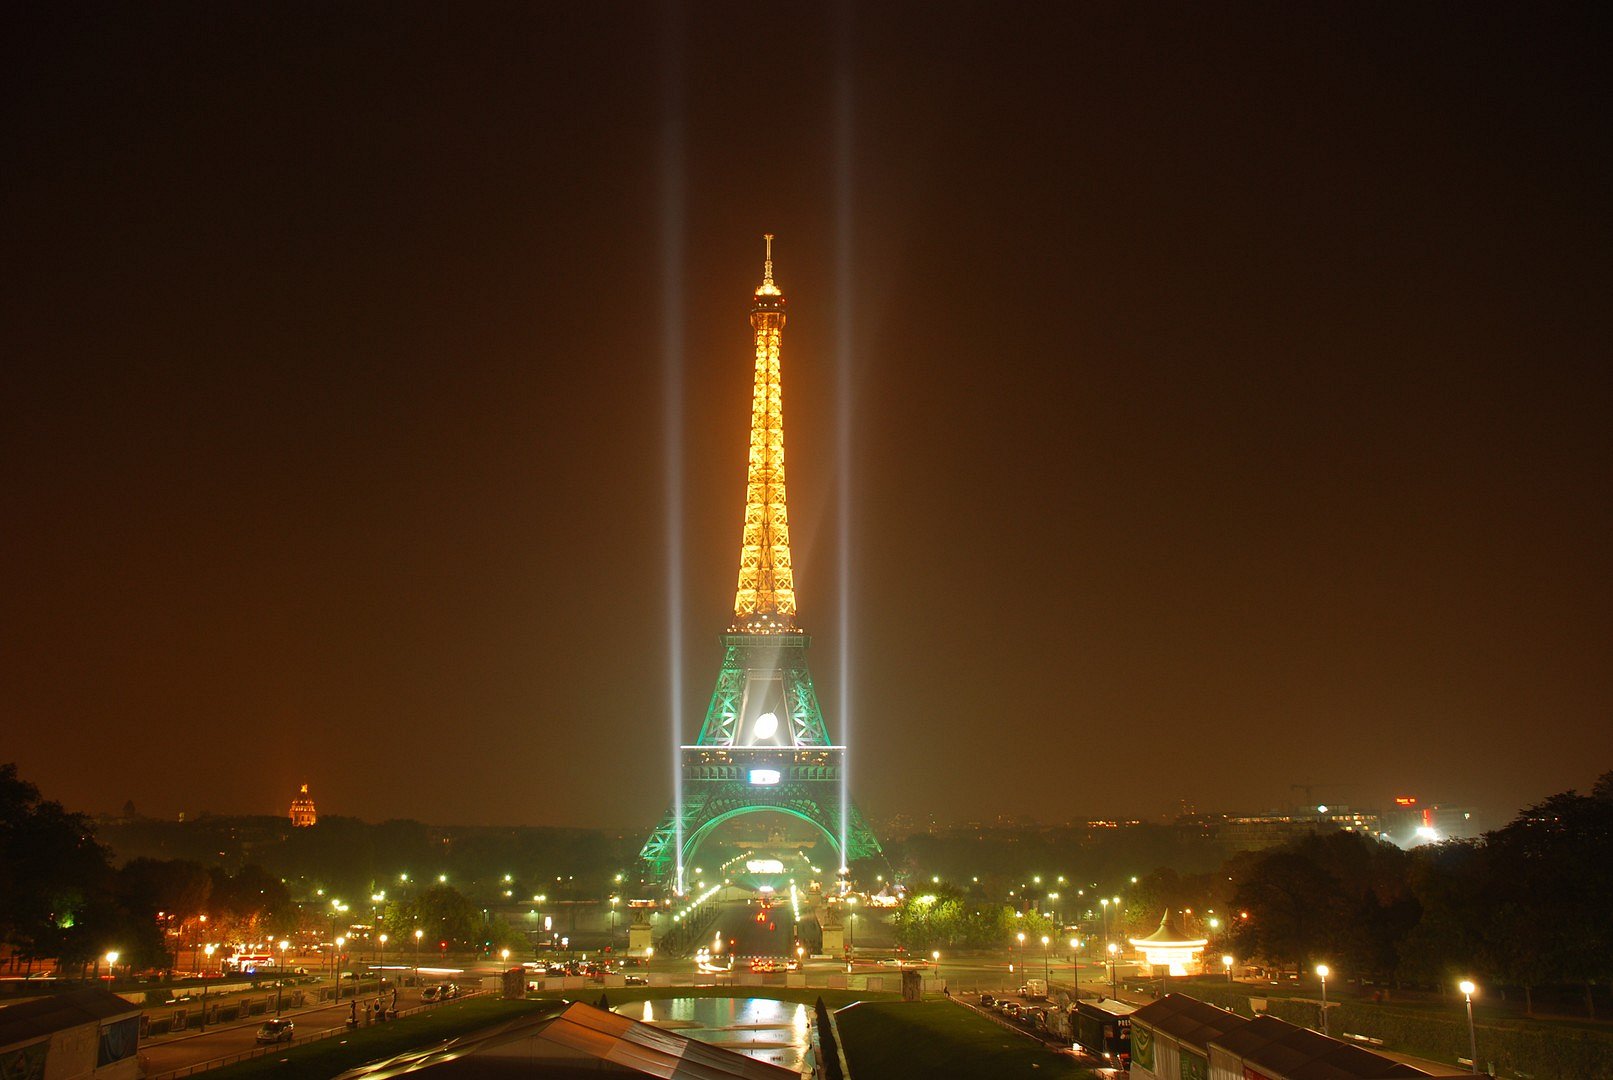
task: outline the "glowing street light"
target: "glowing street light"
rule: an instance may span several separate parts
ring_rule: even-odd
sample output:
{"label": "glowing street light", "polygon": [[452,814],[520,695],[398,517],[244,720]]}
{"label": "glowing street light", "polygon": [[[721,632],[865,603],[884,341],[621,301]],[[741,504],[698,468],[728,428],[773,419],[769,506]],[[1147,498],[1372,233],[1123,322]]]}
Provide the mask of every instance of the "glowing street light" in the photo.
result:
{"label": "glowing street light", "polygon": [[1117,945],[1111,942],[1106,947],[1111,979],[1111,997],[1117,997],[1116,985],[1117,981],[1117,971],[1116,967],[1117,955],[1119,950]]}
{"label": "glowing street light", "polygon": [[1022,975],[1024,971],[1024,960],[1023,951],[1026,934],[1022,931],[1017,933],[1017,937],[1019,945],[1019,968]]}
{"label": "glowing street light", "polygon": [[1050,937],[1042,934],[1041,941],[1044,951],[1044,981],[1050,981],[1050,968],[1048,947],[1050,943]]}
{"label": "glowing street light", "polygon": [[[200,1029],[205,1032],[207,1020],[207,999],[208,986],[206,979],[207,971],[203,970],[203,987]],[[203,951],[207,959],[206,966],[211,967],[211,959],[215,951],[215,945],[210,943],[203,946]]]}
{"label": "glowing street light", "polygon": [[1463,993],[1466,1004],[1467,1017],[1470,1037],[1470,1071],[1476,1074],[1480,1072],[1476,1049],[1476,1033],[1474,1024],[1473,1005],[1472,998],[1477,989],[1475,984],[1472,980],[1464,979],[1458,985],[1459,990]]}
{"label": "glowing street light", "polygon": [[280,1016],[282,1004],[282,990],[286,958],[286,952],[289,946],[289,941],[282,940],[276,945],[280,954],[276,983],[276,1016]]}
{"label": "glowing street light", "polygon": [[1229,984],[1233,982],[1232,970],[1234,962],[1234,957],[1229,954],[1224,954],[1221,959]]}
{"label": "glowing street light", "polygon": [[1327,964],[1320,964],[1314,969],[1320,980],[1322,1004],[1321,1013],[1321,1027],[1324,1037],[1328,1034],[1327,999],[1326,983],[1330,970]]}

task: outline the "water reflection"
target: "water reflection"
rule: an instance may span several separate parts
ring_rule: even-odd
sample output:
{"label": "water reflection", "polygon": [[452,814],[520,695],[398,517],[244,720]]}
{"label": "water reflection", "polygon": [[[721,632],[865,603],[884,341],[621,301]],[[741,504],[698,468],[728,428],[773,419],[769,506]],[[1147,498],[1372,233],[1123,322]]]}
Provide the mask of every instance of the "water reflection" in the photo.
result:
{"label": "water reflection", "polygon": [[810,1053],[810,1008],[804,1004],[765,998],[698,997],[649,1000],[622,1006],[617,1012],[693,1038],[798,1072],[807,1064]]}

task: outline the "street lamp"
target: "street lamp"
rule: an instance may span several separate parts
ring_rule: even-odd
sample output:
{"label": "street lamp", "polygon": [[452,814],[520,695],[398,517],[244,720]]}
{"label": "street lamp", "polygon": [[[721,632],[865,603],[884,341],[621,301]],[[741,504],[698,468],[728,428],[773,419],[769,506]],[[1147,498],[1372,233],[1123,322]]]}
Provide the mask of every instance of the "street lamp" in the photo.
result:
{"label": "street lamp", "polygon": [[1471,980],[1464,979],[1457,985],[1465,997],[1468,1024],[1470,1037],[1470,1071],[1477,1074],[1480,1070],[1476,1049],[1476,1033],[1474,1024],[1473,1005],[1472,998],[1476,990],[1476,984]]}
{"label": "street lamp", "polygon": [[1080,996],[1079,983],[1078,952],[1079,946],[1079,938],[1073,937],[1069,940],[1072,956],[1072,979],[1075,989],[1075,997],[1078,1001]]}
{"label": "street lamp", "polygon": [[280,954],[276,984],[276,1016],[280,1015],[282,1006],[282,990],[286,959],[286,952],[289,946],[289,941],[281,940],[277,946]]}
{"label": "street lamp", "polygon": [[387,933],[380,933],[379,938],[380,948],[379,952],[380,960],[380,973],[378,979],[378,986],[377,991],[379,995],[384,988],[385,970],[385,959],[384,950],[389,937]]}
{"label": "street lamp", "polygon": [[414,958],[414,980],[417,987],[419,983],[419,966],[418,968],[420,946],[423,935],[423,929],[416,928],[413,933],[415,943]]}
{"label": "street lamp", "polygon": [[1017,938],[1019,945],[1019,972],[1023,977],[1024,971],[1024,960],[1023,953],[1025,938],[1025,933],[1021,931],[1017,933]]}
{"label": "street lamp", "polygon": [[940,966],[941,954],[939,950],[932,950],[932,959],[935,966],[935,976],[938,981],[941,977]]}
{"label": "street lamp", "polygon": [[1049,935],[1044,935],[1040,938],[1044,948],[1044,981],[1050,981],[1050,967],[1048,953],[1048,948],[1050,941]]}
{"label": "street lamp", "polygon": [[[206,970],[203,974],[203,989],[201,1015],[201,1030],[205,1032],[207,1017],[207,997],[208,985],[206,981]],[[212,957],[215,951],[215,945],[210,943],[202,947],[206,957],[206,965],[210,967]]]}
{"label": "street lamp", "polygon": [[1232,968],[1234,963],[1234,957],[1229,954],[1224,954],[1221,959],[1229,984],[1233,982]]}
{"label": "street lamp", "polygon": [[120,955],[118,951],[112,950],[105,953],[105,958],[108,964],[109,972],[108,979],[115,982],[116,977],[115,972],[115,967]]}
{"label": "street lamp", "polygon": [[1106,951],[1108,955],[1108,963],[1110,972],[1111,990],[1111,997],[1117,997],[1116,986],[1117,981],[1116,960],[1116,956],[1118,952],[1118,946],[1111,942],[1106,945]]}
{"label": "street lamp", "polygon": [[1322,1004],[1321,1013],[1321,1026],[1323,1036],[1328,1035],[1327,999],[1326,983],[1330,970],[1327,964],[1318,964],[1315,969],[1316,973],[1320,979]]}

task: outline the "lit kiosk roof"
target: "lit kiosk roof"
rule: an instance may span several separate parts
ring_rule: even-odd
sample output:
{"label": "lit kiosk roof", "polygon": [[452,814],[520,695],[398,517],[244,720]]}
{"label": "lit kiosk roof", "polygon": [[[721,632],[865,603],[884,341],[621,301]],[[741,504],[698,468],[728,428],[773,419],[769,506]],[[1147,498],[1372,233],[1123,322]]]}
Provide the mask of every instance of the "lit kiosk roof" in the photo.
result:
{"label": "lit kiosk roof", "polygon": [[1183,927],[1175,910],[1167,909],[1163,915],[1157,929],[1147,937],[1129,939],[1133,945],[1140,947],[1154,946],[1190,948],[1203,948],[1207,943],[1207,939],[1193,937]]}
{"label": "lit kiosk roof", "polygon": [[1156,931],[1147,937],[1129,939],[1131,944],[1143,952],[1146,964],[1157,971],[1162,970],[1172,976],[1185,976],[1198,961],[1198,955],[1207,943],[1206,939],[1191,937],[1181,924],[1176,912],[1167,908]]}

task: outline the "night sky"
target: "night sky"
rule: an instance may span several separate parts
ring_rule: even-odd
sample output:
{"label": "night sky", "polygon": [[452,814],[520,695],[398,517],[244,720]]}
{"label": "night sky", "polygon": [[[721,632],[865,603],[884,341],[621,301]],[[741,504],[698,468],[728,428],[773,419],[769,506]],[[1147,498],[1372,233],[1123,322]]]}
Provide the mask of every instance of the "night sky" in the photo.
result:
{"label": "night sky", "polygon": [[[769,231],[790,308],[783,358],[791,513],[800,610],[831,732],[850,732],[856,798],[871,815],[1074,818],[1282,806],[1308,781],[1319,799],[1378,806],[1397,793],[1481,807],[1497,825],[1522,805],[1613,768],[1613,428],[1608,41],[1589,4],[731,5],[78,4],[9,4],[0,27],[4,122],[0,468],[4,498],[0,758],[72,808],[278,813],[305,779],[325,812],[445,822],[650,826],[668,802],[669,520],[682,513],[684,735],[692,741],[716,675],[737,572],[751,375],[748,305]],[[847,521],[838,516],[841,444],[850,446]],[[672,452],[685,478],[674,506],[664,492]]]}

